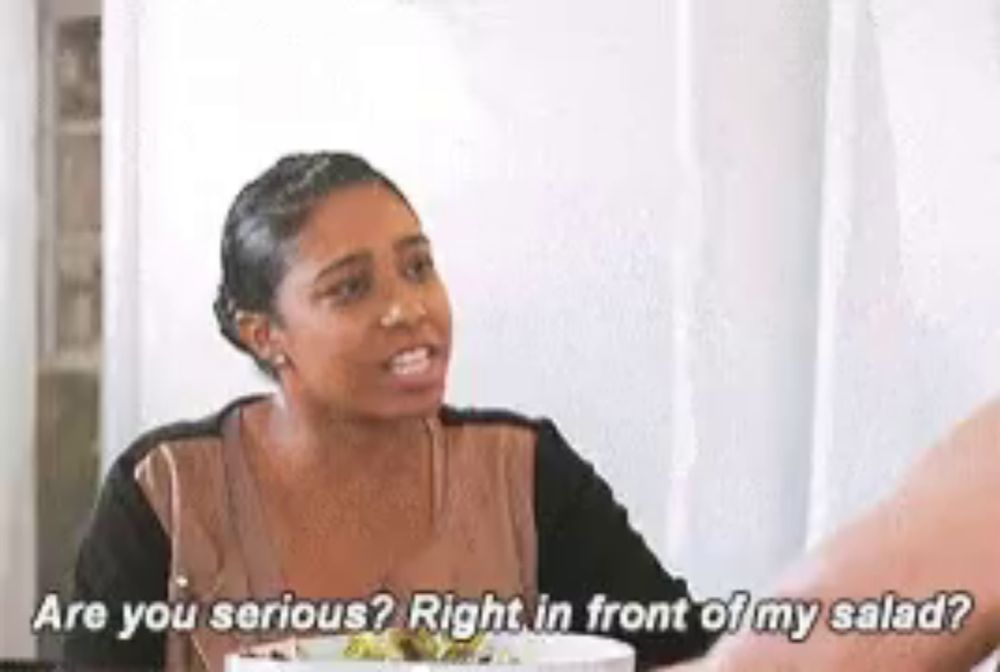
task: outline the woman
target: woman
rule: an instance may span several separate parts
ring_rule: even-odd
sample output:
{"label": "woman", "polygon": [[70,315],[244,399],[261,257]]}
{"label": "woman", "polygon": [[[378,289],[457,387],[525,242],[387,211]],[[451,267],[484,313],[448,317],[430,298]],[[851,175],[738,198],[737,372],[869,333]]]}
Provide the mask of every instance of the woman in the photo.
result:
{"label": "woman", "polygon": [[[577,629],[591,594],[604,593],[614,600],[669,601],[687,596],[685,583],[667,574],[629,524],[606,484],[571,450],[550,421],[525,419],[512,413],[461,411],[441,405],[452,338],[448,298],[416,215],[399,188],[361,159],[347,154],[321,153],[286,157],[242,190],[228,214],[222,241],[222,280],[215,310],[223,335],[277,382],[277,395],[238,400],[207,420],[164,427],[141,438],[122,455],[109,474],[77,564],[76,596],[117,606],[127,601],[268,599],[290,590],[300,599],[364,598],[384,588],[403,598],[417,590],[450,591],[473,598],[487,591],[532,602],[539,594],[574,603]],[[222,669],[223,655],[256,638],[199,628],[189,635],[143,632],[119,641],[112,626],[99,633],[73,632],[65,649],[71,662]],[[643,663],[664,663],[699,655],[712,638],[693,627],[685,633],[630,637]]]}
{"label": "woman", "polygon": [[[722,672],[750,670],[778,670],[819,672],[847,670],[901,670],[927,672],[968,670],[1000,648],[1000,447],[1000,402],[994,402],[961,424],[949,438],[925,454],[890,497],[837,532],[789,572],[778,593],[786,598],[820,600],[826,609],[807,641],[792,644],[784,635],[753,634],[749,629],[720,643],[705,661],[670,669],[688,672]],[[878,599],[890,591],[900,598],[932,604],[935,596],[944,592],[944,620],[930,608],[925,612],[928,626],[944,625],[942,632],[906,632],[907,616],[898,616],[894,622],[904,627],[904,632],[871,631],[873,619],[857,618],[861,613],[842,610],[831,620],[830,605],[845,598],[883,605]],[[843,629],[853,622],[858,627],[853,633]],[[972,599],[964,604],[960,592]]]}

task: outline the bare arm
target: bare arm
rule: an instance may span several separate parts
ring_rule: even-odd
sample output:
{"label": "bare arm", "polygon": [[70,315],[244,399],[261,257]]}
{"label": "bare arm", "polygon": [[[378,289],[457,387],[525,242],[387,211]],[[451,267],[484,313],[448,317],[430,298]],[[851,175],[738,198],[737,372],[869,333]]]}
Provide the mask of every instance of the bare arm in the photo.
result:
{"label": "bare arm", "polygon": [[943,590],[965,590],[974,596],[975,605],[958,632],[942,634],[879,635],[837,634],[825,625],[825,614],[807,642],[796,644],[779,635],[757,635],[747,632],[722,641],[705,662],[672,670],[866,670],[967,670],[1000,645],[1000,403],[994,403],[959,426],[949,438],[924,454],[892,496],[842,529],[796,565],[780,584],[779,595],[821,599],[825,606],[842,597],[873,598],[891,590],[902,596],[921,600]]}

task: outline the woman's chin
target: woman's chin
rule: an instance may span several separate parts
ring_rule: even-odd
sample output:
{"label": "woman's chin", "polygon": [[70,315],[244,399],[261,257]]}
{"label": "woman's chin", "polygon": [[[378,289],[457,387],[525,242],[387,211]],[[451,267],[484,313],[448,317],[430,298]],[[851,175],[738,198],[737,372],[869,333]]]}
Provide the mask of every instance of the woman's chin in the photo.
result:
{"label": "woman's chin", "polygon": [[400,395],[394,395],[380,404],[378,410],[374,415],[387,421],[400,420],[433,416],[437,415],[443,403],[444,391],[443,387],[436,390],[426,390],[420,394]]}
{"label": "woman's chin", "polygon": [[382,417],[399,419],[417,417],[425,417],[437,414],[443,402],[445,391],[446,369],[439,364],[429,370],[416,375],[400,376],[393,376],[381,386],[378,403]]}

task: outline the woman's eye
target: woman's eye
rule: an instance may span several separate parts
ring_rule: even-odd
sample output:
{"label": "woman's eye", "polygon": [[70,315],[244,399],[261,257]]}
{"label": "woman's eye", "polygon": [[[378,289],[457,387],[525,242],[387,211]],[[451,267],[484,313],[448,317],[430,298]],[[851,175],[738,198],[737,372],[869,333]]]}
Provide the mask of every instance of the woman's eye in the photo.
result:
{"label": "woman's eye", "polygon": [[408,278],[415,281],[423,281],[433,275],[434,269],[433,259],[428,255],[419,255],[412,258],[407,262],[405,272]]}
{"label": "woman's eye", "polygon": [[346,278],[338,282],[331,287],[325,294],[339,303],[351,301],[361,297],[367,292],[369,285],[367,278],[360,276]]}

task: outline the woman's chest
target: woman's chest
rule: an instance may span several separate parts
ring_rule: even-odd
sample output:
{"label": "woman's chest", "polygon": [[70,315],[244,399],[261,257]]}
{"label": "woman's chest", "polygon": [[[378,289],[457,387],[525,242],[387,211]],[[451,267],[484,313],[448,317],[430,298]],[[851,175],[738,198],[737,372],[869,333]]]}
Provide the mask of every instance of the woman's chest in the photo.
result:
{"label": "woman's chest", "polygon": [[387,488],[371,486],[349,488],[336,492],[327,490],[299,492],[269,497],[265,521],[286,586],[298,596],[306,598],[361,598],[383,588],[389,574],[430,545],[434,532],[434,515],[429,484],[415,478],[414,482]]}

